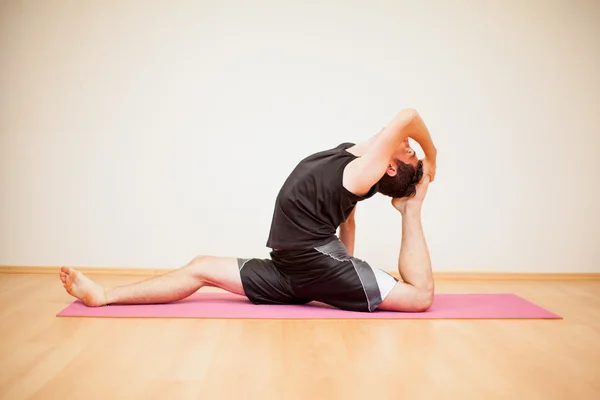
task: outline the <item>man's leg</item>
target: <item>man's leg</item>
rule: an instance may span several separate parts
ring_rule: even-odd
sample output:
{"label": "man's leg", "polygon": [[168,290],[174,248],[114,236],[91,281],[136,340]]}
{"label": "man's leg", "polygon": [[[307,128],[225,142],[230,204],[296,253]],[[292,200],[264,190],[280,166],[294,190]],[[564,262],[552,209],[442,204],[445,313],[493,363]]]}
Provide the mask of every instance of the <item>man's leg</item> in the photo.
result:
{"label": "man's leg", "polygon": [[398,260],[398,269],[403,281],[397,283],[389,294],[379,306],[377,310],[383,310],[413,312],[423,312],[430,308],[433,300],[434,286],[430,257],[423,231],[421,220],[421,211],[423,200],[425,196],[430,179],[425,177],[423,182],[418,185],[417,193],[413,199],[394,199],[394,205],[402,214],[402,233],[401,248]]}
{"label": "man's leg", "polygon": [[63,267],[60,273],[60,278],[67,292],[80,300],[88,306],[101,306],[109,304],[146,304],[167,303],[183,299],[194,293],[203,286],[219,287],[232,293],[244,295],[237,258],[231,258],[207,256],[198,256],[185,266],[162,275],[128,285],[121,286],[110,289],[104,289],[77,270]]}

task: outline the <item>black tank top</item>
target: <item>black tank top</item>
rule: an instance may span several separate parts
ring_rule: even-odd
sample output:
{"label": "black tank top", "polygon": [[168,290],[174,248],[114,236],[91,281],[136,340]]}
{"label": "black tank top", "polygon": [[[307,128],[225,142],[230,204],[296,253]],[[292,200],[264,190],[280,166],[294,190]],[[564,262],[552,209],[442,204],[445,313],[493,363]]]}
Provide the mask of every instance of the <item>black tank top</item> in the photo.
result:
{"label": "black tank top", "polygon": [[358,157],[345,150],[355,144],[349,143],[344,143],[334,148],[311,155],[300,162],[286,180],[277,197],[267,246],[274,249],[289,250],[307,249],[325,244],[334,239],[339,225],[346,220],[357,202],[371,197],[378,191],[374,185],[365,196],[357,196],[346,189],[343,185],[343,172],[346,165]]}

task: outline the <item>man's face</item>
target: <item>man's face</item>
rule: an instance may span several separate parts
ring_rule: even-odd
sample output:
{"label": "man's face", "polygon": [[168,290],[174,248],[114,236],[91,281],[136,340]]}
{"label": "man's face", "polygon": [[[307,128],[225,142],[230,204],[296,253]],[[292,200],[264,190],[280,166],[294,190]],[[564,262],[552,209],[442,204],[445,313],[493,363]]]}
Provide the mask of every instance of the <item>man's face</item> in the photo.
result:
{"label": "man's face", "polygon": [[417,156],[415,150],[410,147],[408,138],[406,138],[398,148],[393,155],[393,158],[397,159],[407,164],[412,165],[416,167],[418,162]]}

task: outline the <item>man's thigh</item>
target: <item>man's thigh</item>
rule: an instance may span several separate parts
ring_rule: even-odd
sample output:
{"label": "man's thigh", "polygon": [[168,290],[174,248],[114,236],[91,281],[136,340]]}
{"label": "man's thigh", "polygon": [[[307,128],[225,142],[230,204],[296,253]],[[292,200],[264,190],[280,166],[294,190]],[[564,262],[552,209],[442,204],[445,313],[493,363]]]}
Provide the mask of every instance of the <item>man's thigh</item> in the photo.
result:
{"label": "man's thigh", "polygon": [[374,269],[364,261],[354,258],[347,261],[339,262],[332,271],[314,283],[301,289],[298,293],[313,300],[325,303],[341,309],[350,311],[371,312],[375,311],[386,298],[396,285],[397,280],[382,270]]}
{"label": "man's thigh", "polygon": [[[295,285],[296,281],[292,280],[293,289],[303,297],[328,304],[341,309],[353,311],[371,312],[376,310],[393,289],[397,282],[395,278],[380,269],[374,268],[365,261],[348,255],[345,248],[341,242],[335,241],[315,249],[322,255],[307,267],[307,276],[303,277],[299,285]],[[304,282],[311,282],[305,285]],[[310,276],[311,272],[315,276]]]}
{"label": "man's thigh", "polygon": [[255,258],[247,259],[240,258],[238,261],[240,277],[244,292],[248,299],[255,304],[304,304],[309,302],[310,300],[296,295],[290,287],[289,280],[285,275],[275,264],[272,260]]}

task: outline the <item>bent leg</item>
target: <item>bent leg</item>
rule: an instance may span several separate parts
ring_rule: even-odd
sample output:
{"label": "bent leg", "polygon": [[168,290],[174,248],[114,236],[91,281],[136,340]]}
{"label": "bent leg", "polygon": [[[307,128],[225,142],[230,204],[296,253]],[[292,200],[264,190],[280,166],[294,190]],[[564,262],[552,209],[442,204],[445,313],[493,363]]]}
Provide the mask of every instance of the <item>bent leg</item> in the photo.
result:
{"label": "bent leg", "polygon": [[434,286],[430,257],[423,231],[421,220],[421,204],[407,204],[402,216],[402,236],[401,249],[398,261],[398,270],[404,282],[398,282],[380,305],[377,309],[382,310],[412,312],[422,312],[428,310],[433,302]]}
{"label": "bent leg", "polygon": [[162,275],[128,285],[120,286],[110,289],[104,289],[77,270],[63,267],[60,274],[61,280],[68,293],[77,298],[88,306],[101,306],[111,304],[153,304],[174,302],[188,297],[203,286],[219,287],[232,293],[244,295],[237,258],[205,256],[198,256],[185,266]]}

